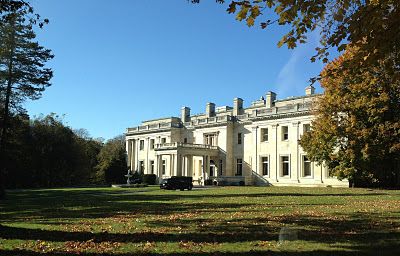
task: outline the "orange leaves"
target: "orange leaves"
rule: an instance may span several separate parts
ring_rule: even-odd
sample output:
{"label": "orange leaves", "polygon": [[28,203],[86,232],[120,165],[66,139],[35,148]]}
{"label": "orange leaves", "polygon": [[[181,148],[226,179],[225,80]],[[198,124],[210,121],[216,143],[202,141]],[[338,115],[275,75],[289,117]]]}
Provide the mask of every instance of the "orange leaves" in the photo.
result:
{"label": "orange leaves", "polygon": [[68,252],[77,253],[91,251],[99,252],[100,253],[111,252],[116,249],[120,247],[121,244],[117,242],[107,241],[100,242],[96,242],[92,239],[87,241],[82,242],[74,241],[69,241],[65,242],[64,247],[65,251]]}

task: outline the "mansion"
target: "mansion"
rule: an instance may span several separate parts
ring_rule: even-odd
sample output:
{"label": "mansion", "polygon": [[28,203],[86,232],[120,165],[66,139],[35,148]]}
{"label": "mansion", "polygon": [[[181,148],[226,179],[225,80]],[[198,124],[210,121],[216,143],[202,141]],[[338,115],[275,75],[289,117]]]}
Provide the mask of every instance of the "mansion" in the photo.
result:
{"label": "mansion", "polygon": [[222,106],[218,107],[213,103],[207,103],[204,114],[191,115],[189,107],[182,107],[180,117],[171,117],[145,121],[140,126],[126,129],[126,148],[130,170],[147,174],[155,174],[160,182],[164,179],[173,176],[192,176],[195,185],[213,184],[217,185],[253,185],[296,186],[321,186],[348,187],[348,180],[340,181],[336,178],[330,176],[327,167],[310,161],[299,143],[300,138],[304,132],[310,130],[313,117],[311,110],[311,103],[318,97],[313,86],[308,86],[305,90],[305,96],[277,99],[276,94],[270,91],[260,99],[253,102],[250,107],[244,108],[242,98],[233,99],[233,106]]}

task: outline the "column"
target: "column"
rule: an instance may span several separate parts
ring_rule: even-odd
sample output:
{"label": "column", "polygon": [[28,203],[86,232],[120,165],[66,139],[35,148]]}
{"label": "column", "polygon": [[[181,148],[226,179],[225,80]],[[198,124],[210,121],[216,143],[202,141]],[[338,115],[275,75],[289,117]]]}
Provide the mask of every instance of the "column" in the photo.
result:
{"label": "column", "polygon": [[182,155],[177,153],[175,156],[176,156],[175,171],[176,176],[182,176]]}
{"label": "column", "polygon": [[299,162],[300,162],[298,139],[299,139],[299,123],[297,122],[293,122],[295,123],[292,123],[293,130],[291,133],[289,130],[289,139],[290,143],[289,146],[291,154],[290,163],[290,178],[293,180],[297,180],[297,182],[300,182],[300,178],[301,176],[300,171],[300,166]]}
{"label": "column", "polygon": [[136,172],[134,171],[139,171],[139,149],[140,139],[138,139],[140,138],[136,139],[135,146],[135,154],[136,152],[135,156],[136,154],[134,165],[134,170],[132,171]]}
{"label": "column", "polygon": [[127,140],[125,141],[126,147],[125,151],[126,149],[127,162],[126,162],[128,166],[130,166],[131,160],[131,147],[130,142],[131,144],[130,140]]}
{"label": "column", "polygon": [[261,168],[259,168],[258,148],[258,142],[260,141],[258,131],[258,126],[254,126],[256,127],[252,127],[252,143],[253,145],[252,150],[253,148],[252,157],[252,174],[250,175],[253,175],[253,172],[258,174],[261,175],[263,174],[261,173],[260,172]]}
{"label": "column", "polygon": [[129,144],[130,150],[130,160],[129,164],[132,172],[134,170],[135,158],[135,140],[130,140],[130,146]]}
{"label": "column", "polygon": [[189,155],[188,157],[187,155],[187,176],[193,176],[193,156]]}
{"label": "column", "polygon": [[181,167],[182,173],[181,171],[183,177],[184,176],[188,176],[187,173],[187,168],[186,170],[187,164],[187,157],[186,155],[182,155],[182,169]]}
{"label": "column", "polygon": [[159,180],[162,176],[162,155],[157,155],[156,160],[157,158],[157,164],[156,162],[157,170],[157,175],[159,178]]}
{"label": "column", "polygon": [[203,187],[205,185],[206,171],[206,164],[207,158],[204,154],[203,158],[202,169],[202,183]]}
{"label": "column", "polygon": [[[271,168],[271,176],[274,175],[277,183],[279,180],[279,156],[277,151],[278,139],[278,124],[273,124],[275,125],[272,125],[273,132],[275,136],[274,137],[272,145],[274,148],[274,154],[271,154],[271,166],[274,166],[275,170],[273,173]],[[272,165],[272,164],[272,159],[274,163],[274,165]]]}
{"label": "column", "polygon": [[174,172],[175,159],[175,155],[174,154],[170,154],[170,171],[169,175],[170,174],[169,176],[173,176],[175,175]]}

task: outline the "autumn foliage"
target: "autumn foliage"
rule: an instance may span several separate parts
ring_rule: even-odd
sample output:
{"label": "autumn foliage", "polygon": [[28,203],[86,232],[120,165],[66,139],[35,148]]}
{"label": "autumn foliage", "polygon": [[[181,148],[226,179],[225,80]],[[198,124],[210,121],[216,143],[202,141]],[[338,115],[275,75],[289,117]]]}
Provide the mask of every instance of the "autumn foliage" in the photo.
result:
{"label": "autumn foliage", "polygon": [[400,182],[400,74],[398,63],[398,54],[394,53],[375,66],[357,73],[348,66],[348,60],[352,59],[358,49],[354,47],[325,67],[321,75],[321,84],[325,91],[323,95],[316,102],[315,110],[317,117],[313,123],[313,128],[311,132],[304,135],[301,140],[301,144],[308,153],[312,160],[327,164],[333,173],[340,178],[349,178],[359,185],[373,184],[383,186],[398,186]]}

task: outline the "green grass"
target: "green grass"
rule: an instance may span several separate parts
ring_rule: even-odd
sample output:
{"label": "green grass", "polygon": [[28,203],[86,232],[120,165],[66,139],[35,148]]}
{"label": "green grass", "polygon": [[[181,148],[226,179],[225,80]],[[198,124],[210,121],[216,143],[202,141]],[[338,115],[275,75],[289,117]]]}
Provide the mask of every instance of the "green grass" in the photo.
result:
{"label": "green grass", "polygon": [[[75,255],[81,253],[90,255],[265,255],[400,255],[400,191],[357,189],[273,187],[229,187],[184,191],[162,191],[156,187],[130,189],[106,188],[29,190],[9,191],[7,200],[0,202],[0,255]],[[279,233],[282,228],[290,228],[297,236],[298,240],[279,242]]]}

